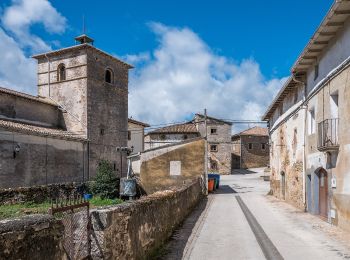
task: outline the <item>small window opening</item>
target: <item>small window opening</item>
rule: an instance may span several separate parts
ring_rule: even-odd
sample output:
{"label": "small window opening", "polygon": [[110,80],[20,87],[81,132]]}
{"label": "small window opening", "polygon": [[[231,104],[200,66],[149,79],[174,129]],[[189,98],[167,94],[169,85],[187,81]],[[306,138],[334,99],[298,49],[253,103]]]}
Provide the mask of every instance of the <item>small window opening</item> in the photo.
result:
{"label": "small window opening", "polygon": [[217,129],[215,128],[211,128],[210,133],[213,134],[217,134]]}
{"label": "small window opening", "polygon": [[57,81],[60,81],[58,82],[66,80],[66,69],[64,64],[59,64],[57,70]]}
{"label": "small window opening", "polygon": [[309,126],[309,134],[314,134],[316,131],[316,126],[315,113],[315,109],[313,108],[309,110],[309,120],[308,118]]}
{"label": "small window opening", "polygon": [[128,140],[131,140],[131,131],[128,131]]}
{"label": "small window opening", "polygon": [[104,135],[105,133],[105,131],[102,127],[100,130],[100,135]]}
{"label": "small window opening", "polygon": [[319,65],[317,65],[319,64],[315,65],[314,70],[314,80],[316,80],[318,78],[319,74]]}
{"label": "small window opening", "polygon": [[261,144],[261,149],[264,150],[266,149],[266,144],[264,143]]}
{"label": "small window opening", "polygon": [[114,163],[113,166],[113,170],[116,171],[116,163]]}
{"label": "small window opening", "polygon": [[108,68],[105,72],[105,82],[110,83],[112,83],[113,79],[113,75],[111,70],[109,69]]}
{"label": "small window opening", "polygon": [[184,141],[185,140],[189,139],[188,138],[188,137],[185,133],[183,136]]}
{"label": "small window opening", "polygon": [[210,145],[210,151],[213,152],[217,152],[218,150],[218,149],[217,145]]}
{"label": "small window opening", "polygon": [[166,138],[165,134],[161,134],[160,137],[161,140],[165,140]]}
{"label": "small window opening", "polygon": [[248,144],[248,149],[251,150],[253,149],[253,144],[251,143]]}

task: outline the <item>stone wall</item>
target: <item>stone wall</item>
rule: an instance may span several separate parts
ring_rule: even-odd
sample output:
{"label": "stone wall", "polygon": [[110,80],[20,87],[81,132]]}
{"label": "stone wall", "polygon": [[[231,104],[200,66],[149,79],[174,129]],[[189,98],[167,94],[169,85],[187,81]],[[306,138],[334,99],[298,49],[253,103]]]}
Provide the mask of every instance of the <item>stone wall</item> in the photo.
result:
{"label": "stone wall", "polygon": [[122,204],[114,207],[92,211],[92,221],[94,232],[92,239],[92,255],[94,259],[146,259],[156,250],[167,241],[176,227],[181,223],[203,196],[202,190],[203,186],[201,179],[197,179],[196,181],[176,191],[166,191],[158,192],[134,202]]}
{"label": "stone wall", "polygon": [[62,111],[59,110],[57,106],[44,102],[38,101],[42,99],[39,99],[33,96],[29,98],[24,94],[19,94],[7,93],[0,89],[0,118],[8,120],[14,120],[18,122],[26,123],[30,122],[32,124],[47,127],[64,129],[65,127],[62,116]]}
{"label": "stone wall", "polygon": [[[81,182],[87,179],[88,173],[86,165],[87,163],[87,148],[85,143],[81,141],[65,140],[39,136],[30,135],[13,132],[0,128],[0,188],[24,187],[38,185],[44,185],[52,183]],[[14,155],[14,146],[20,145],[20,151]]]}
{"label": "stone wall", "polygon": [[140,175],[142,184],[147,193],[150,194],[162,190],[182,186],[184,182],[189,181],[196,177],[201,176],[204,172],[205,144],[203,139],[199,138],[173,145],[170,145],[146,151],[141,154],[141,170]]}
{"label": "stone wall", "polygon": [[[241,138],[241,168],[250,168],[267,167],[269,164],[269,137],[267,136],[250,136],[242,135]],[[249,149],[249,144],[252,144],[252,149]],[[262,144],[264,144],[266,149],[262,149]]]}
{"label": "stone wall", "polygon": [[63,225],[58,221],[47,215],[33,215],[18,219],[0,221],[0,259],[34,259],[38,260],[55,259],[66,259],[62,245],[63,229]]}
{"label": "stone wall", "polygon": [[32,203],[42,203],[47,201],[54,197],[61,195],[68,195],[73,193],[76,191],[85,189],[85,184],[81,183],[67,183],[63,184],[55,184],[27,187],[0,189],[0,204],[9,205],[20,203],[24,203],[28,202]]}

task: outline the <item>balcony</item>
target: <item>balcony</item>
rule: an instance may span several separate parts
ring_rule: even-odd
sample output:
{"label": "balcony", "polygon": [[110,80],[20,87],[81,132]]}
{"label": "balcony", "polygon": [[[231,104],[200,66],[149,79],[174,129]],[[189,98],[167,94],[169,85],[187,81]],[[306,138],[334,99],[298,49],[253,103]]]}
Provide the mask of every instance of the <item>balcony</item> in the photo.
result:
{"label": "balcony", "polygon": [[318,150],[323,151],[334,150],[338,150],[339,146],[338,134],[339,120],[338,118],[335,118],[331,119],[327,119],[323,121],[318,124]]}

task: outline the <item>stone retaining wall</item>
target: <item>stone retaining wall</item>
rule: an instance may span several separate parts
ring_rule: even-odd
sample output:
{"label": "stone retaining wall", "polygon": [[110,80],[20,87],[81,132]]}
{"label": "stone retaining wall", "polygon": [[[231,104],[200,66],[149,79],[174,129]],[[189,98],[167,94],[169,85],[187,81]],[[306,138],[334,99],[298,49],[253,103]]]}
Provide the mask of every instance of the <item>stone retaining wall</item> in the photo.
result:
{"label": "stone retaining wall", "polygon": [[58,221],[47,215],[33,215],[18,219],[0,221],[0,259],[34,259],[38,260],[55,259],[65,259],[64,251],[62,247],[63,225]]}
{"label": "stone retaining wall", "polygon": [[92,211],[92,223],[94,231],[92,238],[92,255],[94,259],[145,259],[161,246],[169,238],[176,227],[181,223],[203,196],[203,184],[200,178],[192,183],[176,191],[166,191],[158,192],[134,202],[122,204],[114,207]]}
{"label": "stone retaining wall", "polygon": [[21,203],[27,202],[36,203],[41,203],[49,200],[54,197],[56,197],[61,194],[68,195],[74,191],[83,189],[83,183],[67,183],[63,184],[54,184],[38,186],[30,187],[12,188],[4,189],[0,189],[0,204],[5,204],[5,205]]}

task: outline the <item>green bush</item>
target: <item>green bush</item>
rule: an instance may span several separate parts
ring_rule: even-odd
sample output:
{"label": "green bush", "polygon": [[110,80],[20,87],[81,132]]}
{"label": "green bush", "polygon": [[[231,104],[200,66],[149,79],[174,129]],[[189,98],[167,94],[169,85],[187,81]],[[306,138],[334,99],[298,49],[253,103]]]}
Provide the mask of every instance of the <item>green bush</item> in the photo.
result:
{"label": "green bush", "polygon": [[97,170],[97,173],[93,183],[91,183],[91,191],[94,195],[98,195],[99,196],[103,199],[113,199],[117,197],[119,193],[118,191],[119,189],[118,185],[119,181],[115,174],[111,165],[108,161],[104,160],[99,163]]}

